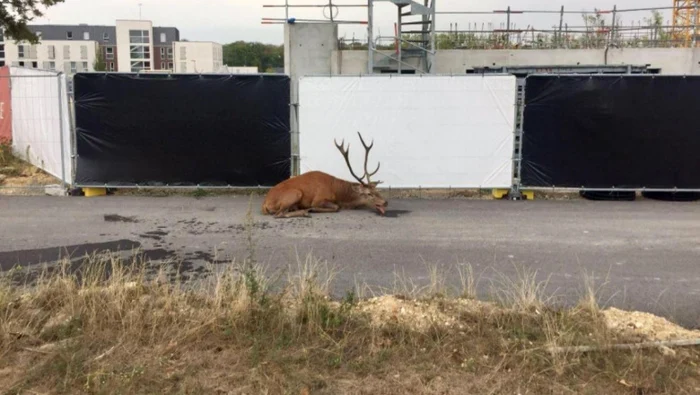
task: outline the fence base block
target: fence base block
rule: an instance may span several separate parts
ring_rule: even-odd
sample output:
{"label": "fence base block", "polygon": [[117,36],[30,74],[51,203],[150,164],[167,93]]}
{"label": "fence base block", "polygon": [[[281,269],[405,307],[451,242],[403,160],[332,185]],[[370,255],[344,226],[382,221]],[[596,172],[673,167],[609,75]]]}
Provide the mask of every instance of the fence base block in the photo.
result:
{"label": "fence base block", "polygon": [[494,198],[495,199],[503,199],[508,196],[508,195],[510,191],[509,189],[493,189],[492,191],[492,195]]}
{"label": "fence base block", "polygon": [[107,192],[106,188],[83,188],[83,190],[85,197],[89,197],[104,196],[108,193]]}
{"label": "fence base block", "polygon": [[521,191],[521,195],[522,195],[524,199],[529,200],[535,200],[535,192],[533,191]]}

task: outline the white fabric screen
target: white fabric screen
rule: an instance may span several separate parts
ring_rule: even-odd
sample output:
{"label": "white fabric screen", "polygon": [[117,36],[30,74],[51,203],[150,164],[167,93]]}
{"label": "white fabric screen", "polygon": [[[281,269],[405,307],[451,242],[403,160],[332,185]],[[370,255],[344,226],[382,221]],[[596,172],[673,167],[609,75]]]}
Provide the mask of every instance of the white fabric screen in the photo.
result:
{"label": "white fabric screen", "polygon": [[374,171],[377,161],[381,161],[381,169],[375,178],[384,182],[381,186],[399,188],[505,188],[511,186],[513,169],[513,148],[516,92],[516,80],[514,76],[363,76],[303,77],[299,84],[299,116],[301,173],[319,170],[347,180],[353,180],[341,155],[334,145],[334,138],[351,144],[350,157],[357,174],[362,172],[364,152],[356,132],[361,132],[367,143],[374,138],[375,144],[370,156],[369,170]]}
{"label": "white fabric screen", "polygon": [[[16,67],[10,67],[11,81],[12,123],[13,127],[12,140],[13,149],[19,157],[35,166],[60,179],[65,175],[65,182],[70,183],[72,176],[71,146],[69,108],[66,90],[67,86],[65,75],[53,72]],[[63,162],[64,172],[60,169]],[[59,80],[61,85],[59,93]]]}

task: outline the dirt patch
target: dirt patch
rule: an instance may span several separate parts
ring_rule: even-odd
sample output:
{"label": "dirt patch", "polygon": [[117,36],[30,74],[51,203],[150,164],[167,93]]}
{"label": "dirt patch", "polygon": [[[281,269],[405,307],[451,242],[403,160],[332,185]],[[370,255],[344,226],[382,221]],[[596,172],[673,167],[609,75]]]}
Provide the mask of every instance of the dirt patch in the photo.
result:
{"label": "dirt patch", "polygon": [[138,217],[127,217],[115,214],[106,214],[108,215],[104,215],[104,221],[107,222],[114,222],[133,223],[137,223],[139,222],[137,218]]}
{"label": "dirt patch", "polygon": [[670,322],[663,318],[648,313],[640,312],[630,312],[621,310],[614,308],[610,308],[603,312],[608,326],[611,330],[626,338],[635,339],[642,341],[663,341],[685,339],[700,339],[700,330],[688,330]]}
{"label": "dirt patch", "polygon": [[487,314],[496,307],[492,304],[478,301],[465,299],[451,300],[449,304],[443,304],[431,302],[405,299],[390,295],[386,295],[361,302],[358,307],[360,311],[368,314],[373,325],[380,327],[393,323],[407,326],[414,330],[423,331],[435,327],[447,329],[464,329],[459,322],[459,316],[466,312]]}

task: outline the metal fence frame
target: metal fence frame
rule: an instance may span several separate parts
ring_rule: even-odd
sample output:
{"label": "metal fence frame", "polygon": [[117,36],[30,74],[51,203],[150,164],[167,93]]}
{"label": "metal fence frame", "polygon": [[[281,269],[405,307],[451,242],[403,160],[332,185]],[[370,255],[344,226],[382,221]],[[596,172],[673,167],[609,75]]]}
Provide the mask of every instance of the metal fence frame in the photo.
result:
{"label": "metal fence frame", "polygon": [[[55,79],[57,86],[56,102],[55,104],[58,108],[58,132],[60,156],[60,176],[53,175],[41,167],[33,163],[24,155],[15,150],[11,142],[12,154],[22,161],[26,162],[31,166],[39,169],[57,179],[56,183],[46,184],[12,185],[8,185],[4,183],[0,184],[0,192],[10,190],[30,191],[35,190],[45,190],[49,187],[59,186],[63,192],[67,191],[68,186],[72,184],[75,176],[75,168],[74,163],[70,168],[70,175],[66,171],[66,165],[68,161],[72,160],[66,153],[66,146],[65,148],[67,134],[71,133],[72,128],[69,124],[68,131],[64,122],[69,114],[71,107],[66,81],[67,81],[66,75],[62,72],[15,66],[7,66],[10,72],[8,76],[0,76],[0,78],[4,78],[9,80],[9,97],[11,101],[10,106],[12,112],[11,127],[13,132],[11,141],[15,141],[14,127],[17,104],[13,97],[14,81],[26,79]],[[26,75],[12,74],[12,69],[19,69],[31,71],[38,71],[46,74]],[[69,135],[69,144],[73,145],[72,139]],[[64,98],[66,101],[66,108],[64,108],[63,103]]]}
{"label": "metal fence frame", "polygon": [[[172,185],[165,183],[161,185],[119,184],[110,183],[100,184],[93,184],[77,183],[75,180],[75,174],[77,171],[77,161],[78,157],[77,148],[77,125],[75,117],[75,93],[73,81],[73,75],[67,78],[68,91],[71,113],[72,158],[75,164],[73,171],[73,176],[71,184],[73,188],[96,188],[150,190],[159,189],[192,190],[204,189],[217,190],[266,190],[272,187],[259,185],[255,186],[211,185],[194,184],[192,185]],[[254,74],[244,73],[240,74],[226,73],[179,73],[165,72],[161,73],[125,72],[113,72],[96,71],[92,72],[84,72],[80,74],[88,74],[131,75],[136,74],[138,78],[143,75],[148,76],[155,74],[163,75],[169,78],[179,75],[216,76],[220,77],[231,76],[289,76],[284,73],[258,73]],[[294,150],[292,121],[290,117],[290,139],[291,151],[289,172],[290,176],[294,176]],[[290,100],[289,107],[293,107],[293,99],[290,93]],[[290,88],[292,82],[290,79]]]}

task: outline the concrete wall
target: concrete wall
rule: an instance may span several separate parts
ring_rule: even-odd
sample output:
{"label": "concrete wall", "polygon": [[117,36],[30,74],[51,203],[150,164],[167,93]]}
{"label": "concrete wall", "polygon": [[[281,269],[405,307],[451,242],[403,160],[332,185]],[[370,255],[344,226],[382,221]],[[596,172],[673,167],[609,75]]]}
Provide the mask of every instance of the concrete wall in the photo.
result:
{"label": "concrete wall", "polygon": [[285,24],[284,56],[285,62],[285,73],[291,77],[291,99],[292,103],[290,117],[292,149],[292,175],[299,174],[299,145],[297,109],[298,101],[298,79],[305,75],[325,75],[332,74],[334,67],[338,67],[338,62],[333,55],[337,50],[338,24]]}
{"label": "concrete wall", "polygon": [[[595,65],[606,64],[606,50],[446,50],[438,51],[436,58],[436,74],[464,74],[468,68],[488,66],[541,65]],[[610,49],[607,53],[607,64],[616,65],[634,64],[639,65],[648,64],[652,67],[661,68],[661,74],[690,74],[700,75],[700,49],[682,48],[667,49],[662,48]],[[348,75],[367,74],[367,51],[334,51],[331,57],[333,64],[331,73],[336,75],[343,74]]]}

